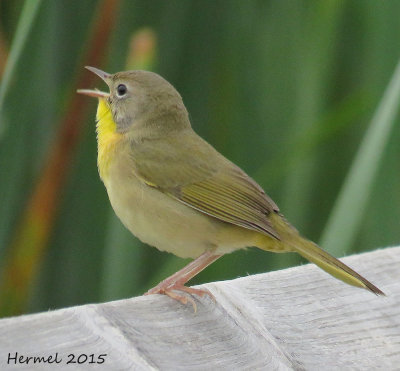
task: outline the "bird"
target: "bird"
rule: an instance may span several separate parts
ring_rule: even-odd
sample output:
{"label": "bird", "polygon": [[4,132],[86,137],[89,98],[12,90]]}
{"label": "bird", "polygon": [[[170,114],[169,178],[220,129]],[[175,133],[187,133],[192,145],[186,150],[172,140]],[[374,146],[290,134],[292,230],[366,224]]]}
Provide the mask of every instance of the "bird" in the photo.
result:
{"label": "bird", "polygon": [[94,67],[86,66],[88,70],[100,77],[108,86],[109,92],[81,88],[78,93],[98,98],[96,124],[98,151],[97,160],[99,175],[105,186],[112,208],[124,226],[144,243],[183,258],[193,258],[189,264],[151,289],[146,294],[164,294],[184,304],[191,302],[196,309],[193,295],[214,297],[207,289],[184,286],[188,281],[222,256],[233,251],[250,247],[256,247],[262,250],[281,253],[296,252],[334,277],[348,284],[368,290],[377,295],[385,295],[382,291],[352,269],[301,235],[285,218],[276,204],[253,179],[240,168],[221,154],[210,144],[196,134],[191,125],[188,112],[178,91],[164,78],[153,72],[141,70],[124,71],[111,74]]}

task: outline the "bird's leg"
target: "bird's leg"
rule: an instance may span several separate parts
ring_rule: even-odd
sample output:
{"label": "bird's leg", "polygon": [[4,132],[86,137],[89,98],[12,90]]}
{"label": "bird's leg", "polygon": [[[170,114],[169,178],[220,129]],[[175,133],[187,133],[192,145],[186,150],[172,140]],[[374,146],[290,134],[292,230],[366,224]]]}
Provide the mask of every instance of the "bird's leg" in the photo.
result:
{"label": "bird's leg", "polygon": [[222,255],[215,255],[210,251],[206,251],[179,271],[162,281],[156,286],[148,291],[145,295],[156,294],[164,294],[186,305],[189,300],[196,311],[196,305],[193,299],[187,297],[174,292],[173,290],[181,291],[201,296],[208,295],[214,300],[215,300],[214,296],[206,289],[197,289],[184,286],[184,284],[199,273],[209,265],[219,258]]}

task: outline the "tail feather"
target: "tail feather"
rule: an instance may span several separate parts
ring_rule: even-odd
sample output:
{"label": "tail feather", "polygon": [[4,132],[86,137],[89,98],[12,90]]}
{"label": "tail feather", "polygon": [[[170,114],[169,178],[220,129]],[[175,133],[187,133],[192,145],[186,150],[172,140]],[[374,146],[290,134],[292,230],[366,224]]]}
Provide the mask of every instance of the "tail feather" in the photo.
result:
{"label": "tail feather", "polygon": [[343,263],[320,248],[312,242],[300,236],[296,229],[287,222],[281,214],[271,214],[269,219],[273,227],[277,232],[280,237],[279,241],[263,235],[256,245],[262,249],[277,252],[286,252],[291,251],[296,252],[334,277],[348,284],[366,289],[377,295],[385,295],[383,292],[359,274]]}
{"label": "tail feather", "polygon": [[359,274],[343,263],[326,252],[310,241],[303,239],[299,237],[298,243],[292,248],[302,256],[315,264],[336,278],[348,284],[366,289],[377,295],[385,295],[383,292]]}

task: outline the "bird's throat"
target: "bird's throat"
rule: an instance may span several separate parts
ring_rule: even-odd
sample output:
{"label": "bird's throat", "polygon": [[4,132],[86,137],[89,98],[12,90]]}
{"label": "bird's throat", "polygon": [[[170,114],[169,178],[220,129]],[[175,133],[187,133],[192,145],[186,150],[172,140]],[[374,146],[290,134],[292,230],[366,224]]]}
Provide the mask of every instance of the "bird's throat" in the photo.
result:
{"label": "bird's throat", "polygon": [[104,182],[108,177],[110,165],[115,154],[115,150],[118,143],[122,139],[123,134],[117,132],[117,126],[113,119],[111,110],[106,100],[100,97],[96,117],[97,122],[96,129],[97,133],[98,155],[98,160],[97,158],[99,173],[101,178]]}

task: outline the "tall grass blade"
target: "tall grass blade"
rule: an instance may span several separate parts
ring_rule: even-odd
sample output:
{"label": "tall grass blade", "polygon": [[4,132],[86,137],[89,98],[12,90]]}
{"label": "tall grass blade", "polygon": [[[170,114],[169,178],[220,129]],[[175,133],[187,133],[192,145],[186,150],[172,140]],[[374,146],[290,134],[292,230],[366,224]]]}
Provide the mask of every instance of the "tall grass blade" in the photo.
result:
{"label": "tall grass blade", "polygon": [[4,117],[3,108],[4,102],[7,92],[10,87],[13,75],[15,72],[17,64],[25,45],[35,20],[42,1],[43,0],[36,0],[34,1],[26,0],[23,8],[14,39],[11,45],[9,56],[5,67],[0,86],[0,140],[5,127],[4,128],[6,121]]}
{"label": "tall grass blade", "polygon": [[[291,132],[293,139],[289,140],[289,145],[305,132],[315,131],[315,127],[325,109],[329,86],[328,82],[334,69],[332,67],[334,53],[337,41],[337,31],[341,18],[344,3],[335,1],[324,1],[310,4],[309,17],[304,35],[302,51],[299,50],[298,97],[296,103],[296,109],[293,119],[294,124]],[[296,168],[291,170],[287,178],[285,190],[286,194],[281,207],[286,216],[303,232],[309,232],[312,220],[308,217],[309,209],[304,206],[309,205],[313,196],[312,189],[317,174],[316,157],[315,153],[297,164]],[[286,151],[293,154],[293,147],[288,146]],[[314,32],[317,28],[321,32]]]}
{"label": "tall grass blade", "polygon": [[367,203],[371,196],[372,186],[394,123],[400,102],[400,61],[399,61],[391,80],[373,117],[357,154],[351,166],[346,179],[340,192],[321,239],[321,245],[330,252],[338,254],[345,249],[347,250],[353,242],[359,229],[362,220],[363,214],[367,207]]}
{"label": "tall grass blade", "polygon": [[[60,193],[63,188],[78,141],[81,135],[84,122],[83,118],[86,112],[87,103],[77,96],[73,94],[64,116],[56,139],[47,157],[46,163],[13,237],[5,261],[4,271],[0,283],[0,315],[14,315],[23,312],[28,301],[31,285],[34,280],[45,253],[56,216],[56,212],[61,199]],[[105,0],[99,6],[98,20],[93,30],[92,39],[92,45],[85,57],[87,64],[99,64],[103,57],[114,22],[118,4],[113,0]],[[85,86],[94,78],[81,73],[77,82],[78,86]]]}

